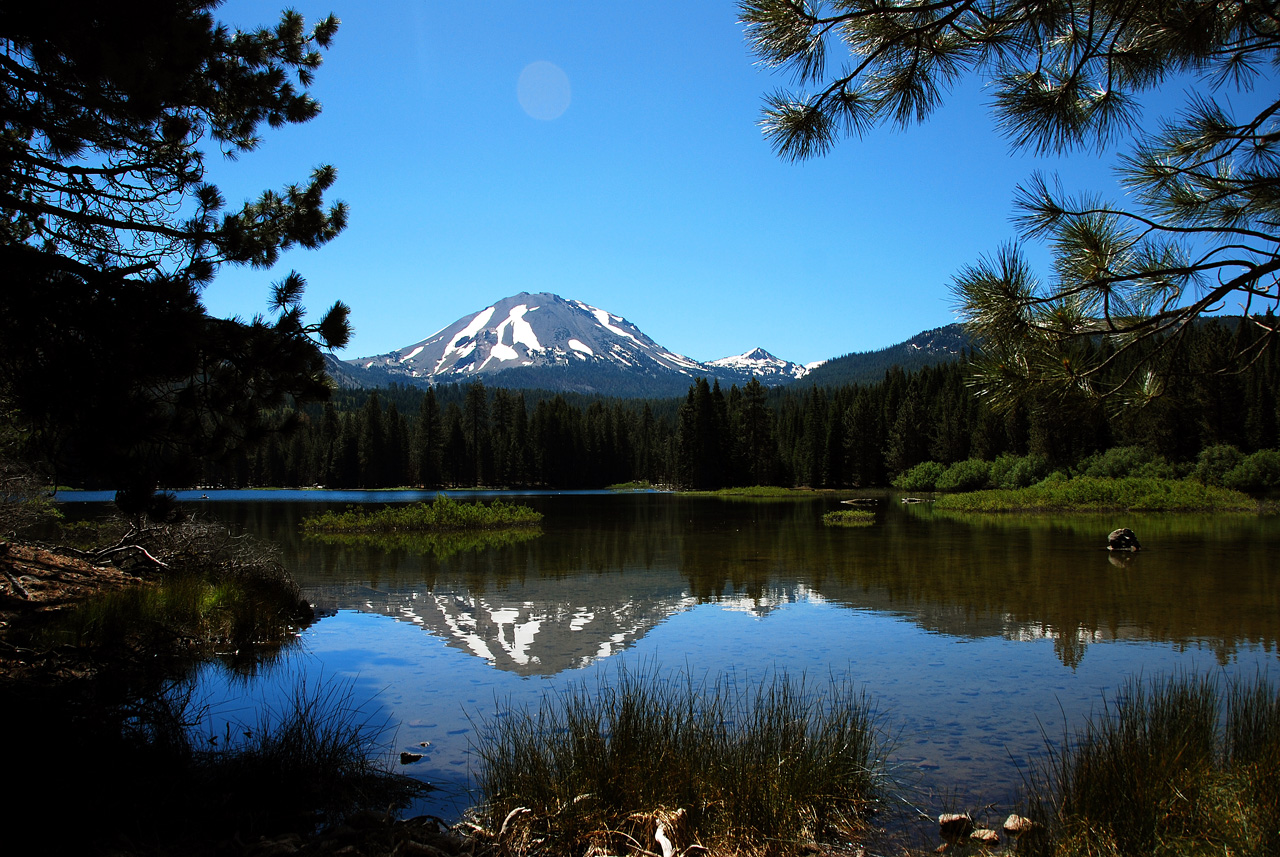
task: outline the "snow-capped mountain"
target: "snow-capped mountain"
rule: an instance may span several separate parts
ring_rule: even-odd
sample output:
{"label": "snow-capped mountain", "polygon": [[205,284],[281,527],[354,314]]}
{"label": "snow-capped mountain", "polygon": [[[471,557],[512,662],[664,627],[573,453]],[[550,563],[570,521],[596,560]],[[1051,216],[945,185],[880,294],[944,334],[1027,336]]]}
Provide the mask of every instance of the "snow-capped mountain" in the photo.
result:
{"label": "snow-capped mountain", "polygon": [[801,378],[826,361],[820,361],[804,365],[778,358],[762,348],[758,347],[743,354],[710,361],[706,365],[715,369],[729,371],[741,374],[748,379],[752,376],[759,378],[763,383],[785,383]]}
{"label": "snow-capped mountain", "polygon": [[522,292],[460,319],[423,340],[387,354],[347,361],[354,369],[385,374],[389,380],[419,384],[466,383],[478,377],[491,386],[569,390],[624,395],[669,395],[683,393],[696,377],[711,377],[743,384],[754,374],[766,383],[786,383],[803,376],[808,369],[757,349],[747,354],[705,364],[666,349],[621,316],[576,300],[567,300],[550,293],[531,294]]}

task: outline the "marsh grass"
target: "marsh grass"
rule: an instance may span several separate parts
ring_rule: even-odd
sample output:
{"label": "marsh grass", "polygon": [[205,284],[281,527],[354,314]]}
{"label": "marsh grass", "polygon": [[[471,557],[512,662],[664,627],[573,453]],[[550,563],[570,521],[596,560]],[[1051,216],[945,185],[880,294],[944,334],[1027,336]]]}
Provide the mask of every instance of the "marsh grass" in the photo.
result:
{"label": "marsh grass", "polygon": [[822,523],[827,526],[842,527],[865,527],[872,526],[875,522],[875,513],[867,510],[836,510],[823,514]]}
{"label": "marsh grass", "polygon": [[822,692],[780,673],[750,689],[724,677],[709,685],[685,673],[667,678],[650,666],[634,673],[621,666],[611,680],[602,678],[594,688],[582,683],[545,698],[538,709],[502,711],[482,723],[474,752],[478,760],[479,826],[515,853],[575,854],[655,852],[655,830],[660,822],[679,850],[698,843],[713,853],[785,853],[826,836],[855,836],[882,797],[884,741],[872,703],[847,683],[834,682]]}
{"label": "marsh grass", "polygon": [[1111,478],[1077,477],[1071,479],[1047,480],[1026,488],[986,490],[939,497],[933,507],[940,511],[969,512],[994,512],[1045,511],[1072,512],[1121,510],[1132,511],[1257,511],[1259,503],[1243,493],[1203,484],[1194,480],[1177,480],[1141,477]]}
{"label": "marsh grass", "polygon": [[425,786],[392,772],[389,747],[384,740],[389,725],[357,704],[349,682],[310,683],[298,678],[283,704],[265,708],[254,723],[228,725],[221,735],[202,735],[196,727],[188,733],[204,746],[192,754],[194,787],[187,813],[197,813],[209,823],[221,817],[234,819],[237,834],[262,834],[284,829],[335,827],[353,812],[368,809],[384,812],[391,806],[401,806]]}
{"label": "marsh grass", "polygon": [[303,518],[302,527],[306,532],[345,533],[442,532],[468,530],[535,526],[541,522],[543,515],[526,506],[511,504],[498,499],[487,505],[479,501],[463,503],[439,493],[433,502],[384,507],[376,510],[351,507],[342,512],[327,511],[322,514]]}
{"label": "marsh grass", "polygon": [[1138,855],[1156,857],[1179,855],[1274,855],[1280,847],[1280,694],[1266,679],[1233,683],[1224,696],[1217,681],[1201,677],[1180,676],[1156,681],[1130,680],[1109,704],[1034,769],[1029,782],[1028,813],[1049,835],[1019,845],[1019,853],[1066,857]]}

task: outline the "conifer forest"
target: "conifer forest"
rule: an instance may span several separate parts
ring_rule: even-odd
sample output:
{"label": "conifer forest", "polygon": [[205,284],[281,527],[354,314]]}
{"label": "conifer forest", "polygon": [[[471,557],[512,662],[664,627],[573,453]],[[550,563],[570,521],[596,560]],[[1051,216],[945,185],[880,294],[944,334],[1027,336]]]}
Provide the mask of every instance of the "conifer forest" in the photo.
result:
{"label": "conifer forest", "polygon": [[617,399],[486,387],[481,381],[423,389],[397,386],[375,390],[339,390],[327,404],[309,404],[281,415],[291,430],[270,433],[252,449],[203,464],[202,485],[229,487],[319,485],[332,488],[437,487],[595,488],[629,482],[699,489],[763,484],[833,488],[882,486],[921,462],[993,461],[1002,456],[1035,456],[1056,468],[1068,468],[1094,454],[1113,447],[1141,447],[1172,462],[1191,462],[1205,449],[1227,444],[1245,453],[1276,447],[1280,428],[1280,352],[1265,348],[1243,372],[1221,373],[1218,367],[1239,348],[1248,329],[1226,319],[1190,328],[1176,350],[1186,369],[1171,380],[1163,396],[1144,407],[1113,410],[1067,400],[1032,402],[1002,413],[988,408],[970,388],[965,360],[912,370],[889,369],[879,383],[821,387],[805,384],[769,389],[755,381],[727,389],[696,379],[683,399]]}

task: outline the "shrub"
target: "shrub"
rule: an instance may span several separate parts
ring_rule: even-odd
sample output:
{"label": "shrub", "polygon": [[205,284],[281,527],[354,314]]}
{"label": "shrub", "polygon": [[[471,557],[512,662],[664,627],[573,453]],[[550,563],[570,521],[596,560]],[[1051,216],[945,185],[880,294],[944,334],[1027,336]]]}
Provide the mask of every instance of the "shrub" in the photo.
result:
{"label": "shrub", "polygon": [[989,482],[992,487],[1010,489],[1027,487],[1044,479],[1049,474],[1049,462],[1046,456],[1038,455],[1018,456],[1007,453],[1001,455],[992,463]]}
{"label": "shrub", "polygon": [[906,491],[935,491],[939,478],[946,472],[946,467],[940,463],[929,461],[917,465],[901,474],[892,481],[893,487]]}
{"label": "shrub", "polygon": [[1242,511],[1257,509],[1257,503],[1245,494],[1188,480],[1168,480],[1141,478],[1110,479],[1087,477],[1069,479],[1052,474],[1043,481],[1024,489],[978,491],[941,497],[935,505],[935,509],[967,512],[1132,510],[1137,511]]}
{"label": "shrub", "polygon": [[1164,458],[1151,450],[1141,446],[1114,447],[1084,459],[1077,467],[1077,475],[1102,478],[1146,477],[1167,479],[1176,477],[1175,470]]}
{"label": "shrub", "polygon": [[1221,483],[1225,488],[1252,493],[1262,493],[1280,488],[1280,451],[1272,450],[1260,450],[1248,456],[1221,476]]}
{"label": "shrub", "polygon": [[987,487],[991,470],[991,463],[978,459],[969,459],[952,464],[936,481],[936,489],[942,491],[972,491]]}
{"label": "shrub", "polygon": [[1235,447],[1228,445],[1218,445],[1204,448],[1198,456],[1196,464],[1191,473],[1192,478],[1206,485],[1222,485],[1223,476],[1242,462],[1244,457]]}

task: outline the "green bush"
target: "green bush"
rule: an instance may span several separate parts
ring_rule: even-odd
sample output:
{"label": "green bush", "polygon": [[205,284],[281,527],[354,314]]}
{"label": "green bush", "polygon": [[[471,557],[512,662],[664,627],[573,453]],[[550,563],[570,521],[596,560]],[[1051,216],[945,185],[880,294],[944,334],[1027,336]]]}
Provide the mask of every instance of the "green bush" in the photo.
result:
{"label": "green bush", "polygon": [[1077,475],[1102,478],[1144,477],[1168,479],[1175,478],[1176,474],[1174,469],[1163,457],[1148,449],[1140,446],[1128,446],[1112,448],[1084,459],[1076,469]]}
{"label": "green bush", "polygon": [[991,463],[978,459],[970,459],[952,464],[936,481],[936,489],[942,491],[972,491],[987,487],[990,476],[991,468]]}
{"label": "green bush", "polygon": [[1272,450],[1260,450],[1243,459],[1240,463],[1221,476],[1221,484],[1229,489],[1251,493],[1263,493],[1280,488],[1280,451]]}
{"label": "green bush", "polygon": [[1028,487],[1044,479],[1049,474],[1049,459],[1041,455],[1018,456],[1010,453],[1000,455],[991,466],[989,483],[992,487],[1010,489]]}
{"label": "green bush", "polygon": [[1226,445],[1217,445],[1203,449],[1198,456],[1196,464],[1191,473],[1192,478],[1206,485],[1222,485],[1225,474],[1233,469],[1243,461],[1244,457],[1234,446]]}
{"label": "green bush", "polygon": [[936,490],[937,482],[946,471],[946,466],[936,462],[928,461],[917,465],[901,474],[892,481],[893,487],[906,491],[931,491]]}
{"label": "green bush", "polygon": [[1053,511],[1093,511],[1116,510],[1145,511],[1255,511],[1258,503],[1247,495],[1220,487],[1208,486],[1192,480],[1169,480],[1142,478],[1109,479],[1089,477],[1061,478],[1052,474],[1043,481],[1027,488],[1012,490],[988,490],[943,496],[935,505],[935,509],[966,512]]}

